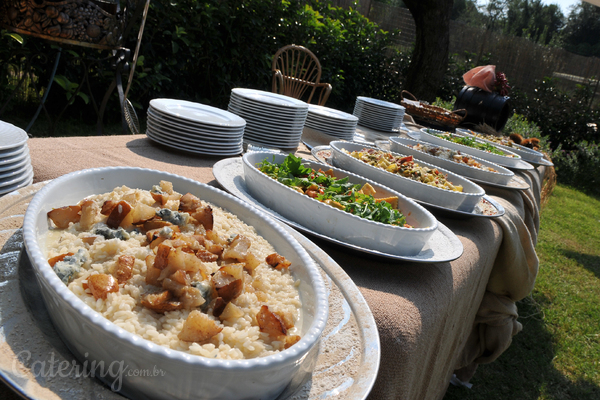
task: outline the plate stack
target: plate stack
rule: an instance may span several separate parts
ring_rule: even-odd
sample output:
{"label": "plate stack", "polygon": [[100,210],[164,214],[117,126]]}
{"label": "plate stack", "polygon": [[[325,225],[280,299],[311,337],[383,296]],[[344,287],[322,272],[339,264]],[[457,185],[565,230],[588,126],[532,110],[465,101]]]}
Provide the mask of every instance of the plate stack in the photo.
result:
{"label": "plate stack", "polygon": [[308,113],[305,125],[317,131],[346,140],[353,140],[356,128],[359,118],[351,114],[322,106],[310,104],[308,108]]}
{"label": "plate stack", "polygon": [[147,136],[152,140],[158,143],[175,149],[203,155],[228,156],[241,154],[243,149],[243,136],[246,123],[242,118],[227,111],[198,103],[174,99],[152,99],[148,108],[147,131]]}
{"label": "plate stack", "polygon": [[372,98],[359,96],[356,101],[353,114],[359,118],[358,124],[362,126],[372,128],[380,131],[397,133],[401,126],[405,112],[405,107],[397,104]]}
{"label": "plate stack", "polygon": [[34,175],[27,143],[28,135],[24,130],[6,122],[0,121],[0,195],[8,193],[25,186],[32,184]]}
{"label": "plate stack", "polygon": [[256,145],[263,145],[280,148],[296,148],[301,140],[302,132],[308,114],[308,104],[300,100],[274,93],[250,89],[234,88],[231,94],[228,110],[246,120],[246,126],[244,136],[244,143]]}

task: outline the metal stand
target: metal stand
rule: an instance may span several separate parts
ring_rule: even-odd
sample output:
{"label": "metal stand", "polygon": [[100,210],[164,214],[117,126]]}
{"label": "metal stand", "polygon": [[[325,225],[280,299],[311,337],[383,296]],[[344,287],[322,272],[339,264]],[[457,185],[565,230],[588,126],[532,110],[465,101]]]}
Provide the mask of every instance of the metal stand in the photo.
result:
{"label": "metal stand", "polygon": [[[125,134],[129,129],[136,134],[130,122],[135,111],[126,105],[131,103],[126,98],[133,78],[133,74],[149,6],[150,0],[129,0],[122,13],[118,3],[97,3],[87,0],[68,0],[60,3],[41,1],[28,3],[31,8],[15,10],[16,0],[0,0],[0,15],[4,10],[6,15],[0,16],[0,25],[18,33],[57,42],[60,46],[56,56],[51,76],[34,116],[25,130],[30,130],[43,108],[49,118],[45,105],[47,97],[53,83],[64,45],[80,46],[101,50],[108,50],[111,54],[106,58],[93,58],[76,56],[72,64],[81,66],[83,70],[82,77],[75,91],[70,96],[66,105],[51,124],[52,134],[59,119],[82,91],[85,84],[97,116],[96,133],[102,136],[104,114],[112,92],[117,88],[120,104],[122,128]],[[46,15],[55,11],[58,6],[64,7],[63,11],[73,10],[73,15],[78,15],[75,9],[78,5],[91,9],[105,21],[106,31],[95,32],[91,27],[101,29],[89,22],[88,29],[80,29],[74,17],[57,19],[62,24],[62,20],[67,21],[62,25],[45,24],[42,20],[33,25],[25,18],[33,14]],[[115,75],[105,94],[99,108],[91,90],[89,71],[95,66],[102,75],[104,63],[109,63]],[[125,41],[134,24],[140,16],[142,18],[136,44],[133,65],[130,65],[130,50],[121,46]],[[10,101],[21,87],[24,81],[23,77],[0,110],[0,116]],[[35,55],[29,55],[24,76],[33,71],[32,64]],[[123,91],[122,73],[128,74],[127,89]],[[107,8],[115,13],[108,13]]]}

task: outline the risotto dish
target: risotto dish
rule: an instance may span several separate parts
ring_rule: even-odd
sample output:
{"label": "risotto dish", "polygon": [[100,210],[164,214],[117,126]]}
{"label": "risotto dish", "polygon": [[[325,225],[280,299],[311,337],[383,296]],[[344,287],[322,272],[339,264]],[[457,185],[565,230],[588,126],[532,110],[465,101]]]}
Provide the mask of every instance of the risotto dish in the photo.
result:
{"label": "risotto dish", "polygon": [[53,224],[46,237],[45,255],[57,276],[86,304],[119,327],[162,346],[200,356],[223,359],[245,359],[268,356],[290,347],[299,341],[302,321],[298,284],[288,270],[291,263],[252,228],[232,214],[189,193],[183,195],[174,191],[171,182],[161,181],[150,190],[134,189],[124,186],[115,188],[112,192],[87,197],[76,204],[54,209],[47,213]]}

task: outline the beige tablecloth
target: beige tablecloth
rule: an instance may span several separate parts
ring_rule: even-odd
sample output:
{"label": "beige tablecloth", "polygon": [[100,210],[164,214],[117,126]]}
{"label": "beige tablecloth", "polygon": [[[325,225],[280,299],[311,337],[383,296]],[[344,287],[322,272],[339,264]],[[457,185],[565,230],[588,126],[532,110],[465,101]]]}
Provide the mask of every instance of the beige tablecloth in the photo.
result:
{"label": "beige tablecloth", "polygon": [[[370,306],[379,329],[382,357],[377,380],[369,398],[376,399],[442,399],[455,369],[462,380],[469,380],[479,363],[492,361],[507,348],[513,335],[521,329],[514,302],[526,296],[532,289],[538,264],[534,249],[539,223],[539,196],[545,168],[518,174],[531,184],[531,189],[524,192],[512,190],[488,190],[506,209],[506,215],[500,219],[478,218],[438,218],[457,235],[464,247],[464,255],[452,262],[437,264],[421,264],[377,259],[308,237],[325,250],[351,276]],[[86,168],[110,166],[138,166],[167,171],[218,186],[213,177],[211,167],[220,158],[191,155],[170,150],[154,144],[144,135],[126,136],[53,138],[30,139],[28,143],[35,175],[35,182],[49,180],[70,172]],[[297,154],[310,158],[310,152],[302,145]],[[0,391],[6,397],[9,390],[3,387]]]}

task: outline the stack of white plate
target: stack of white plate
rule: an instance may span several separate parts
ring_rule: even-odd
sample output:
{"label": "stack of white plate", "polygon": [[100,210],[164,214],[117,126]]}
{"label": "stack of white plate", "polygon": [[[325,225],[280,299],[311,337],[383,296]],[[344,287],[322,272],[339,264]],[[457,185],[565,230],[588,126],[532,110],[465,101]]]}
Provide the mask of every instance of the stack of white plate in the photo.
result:
{"label": "stack of white plate", "polygon": [[308,113],[305,125],[306,126],[326,134],[342,139],[349,140],[353,140],[359,118],[354,115],[330,108],[311,104],[308,108]]}
{"label": "stack of white plate", "polygon": [[359,118],[358,124],[362,126],[367,127],[385,132],[398,132],[401,126],[405,112],[405,107],[397,104],[372,98],[359,96],[356,101],[353,114]]}
{"label": "stack of white plate", "polygon": [[244,143],[256,145],[263,145],[280,148],[296,148],[301,140],[302,132],[308,114],[308,104],[300,100],[279,94],[251,89],[233,88],[227,110],[245,119],[247,124],[244,135]]}
{"label": "stack of white plate", "polygon": [[152,99],[148,109],[147,130],[146,134],[152,140],[158,143],[175,149],[203,155],[228,156],[241,154],[243,150],[243,136],[246,123],[242,118],[227,111],[198,103],[174,99]]}
{"label": "stack of white plate", "polygon": [[6,122],[0,121],[0,195],[8,193],[25,186],[32,184],[34,175],[27,143],[28,135],[24,130]]}

